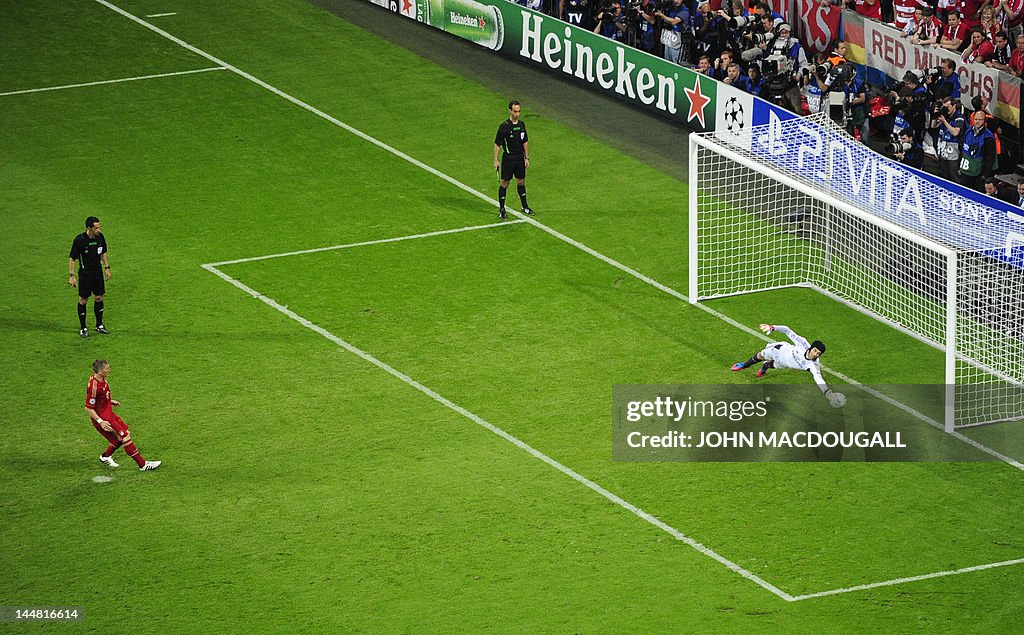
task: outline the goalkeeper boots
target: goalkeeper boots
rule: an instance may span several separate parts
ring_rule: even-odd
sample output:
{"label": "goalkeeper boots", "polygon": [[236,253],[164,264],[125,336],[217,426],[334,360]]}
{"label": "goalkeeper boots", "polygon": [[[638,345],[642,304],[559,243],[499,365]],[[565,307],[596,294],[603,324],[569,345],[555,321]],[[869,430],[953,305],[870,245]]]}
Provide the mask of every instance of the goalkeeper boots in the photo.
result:
{"label": "goalkeeper boots", "polygon": [[523,213],[527,215],[534,215],[534,211],[530,208],[528,207],[524,207],[523,209]]}
{"label": "goalkeeper boots", "polygon": [[748,366],[743,362],[737,362],[731,366],[731,370],[735,372],[735,371],[739,371],[743,370]]}
{"label": "goalkeeper boots", "polygon": [[761,378],[765,376],[770,368],[773,368],[773,365],[771,361],[767,361],[761,365],[756,374],[757,378]]}
{"label": "goalkeeper boots", "polygon": [[507,218],[507,214],[504,208],[500,208],[499,210],[499,214],[498,216],[500,220],[506,220]]}

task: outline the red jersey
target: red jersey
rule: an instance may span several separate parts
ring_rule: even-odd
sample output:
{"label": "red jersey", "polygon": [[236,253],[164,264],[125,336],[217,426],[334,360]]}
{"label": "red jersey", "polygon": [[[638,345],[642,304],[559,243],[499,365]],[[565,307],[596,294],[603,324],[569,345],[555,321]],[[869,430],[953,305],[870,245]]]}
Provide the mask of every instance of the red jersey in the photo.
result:
{"label": "red jersey", "polygon": [[104,380],[99,379],[94,376],[90,378],[87,388],[87,397],[85,403],[86,408],[95,410],[98,415],[104,419],[112,419],[114,415],[111,402],[111,395],[108,383]]}
{"label": "red jersey", "polygon": [[1024,48],[1019,48],[1014,50],[1010,58],[1008,65],[1018,74],[1024,71]]}
{"label": "red jersey", "polygon": [[906,29],[914,20],[915,11],[918,6],[917,0],[893,0],[894,12],[894,25],[897,29],[902,30]]}
{"label": "red jersey", "polygon": [[1024,0],[1009,0],[1005,7],[1004,14],[1007,20],[1008,27],[1015,27],[1024,22]]}
{"label": "red jersey", "polygon": [[961,7],[961,22],[965,24],[969,29],[979,24],[979,13],[983,3],[982,0],[963,0]]}
{"label": "red jersey", "polygon": [[966,49],[962,56],[962,61],[966,64],[977,62],[982,63],[991,58],[995,52],[994,46],[987,40],[983,40],[977,47],[971,46]]}
{"label": "red jersey", "polygon": [[955,28],[951,25],[947,25],[942,35],[941,42],[947,42],[956,39],[962,41],[968,37],[969,32],[966,26],[960,21]]}
{"label": "red jersey", "polygon": [[880,2],[877,0],[870,4],[864,0],[855,0],[855,9],[857,13],[865,17],[877,20],[881,20],[881,9]]}

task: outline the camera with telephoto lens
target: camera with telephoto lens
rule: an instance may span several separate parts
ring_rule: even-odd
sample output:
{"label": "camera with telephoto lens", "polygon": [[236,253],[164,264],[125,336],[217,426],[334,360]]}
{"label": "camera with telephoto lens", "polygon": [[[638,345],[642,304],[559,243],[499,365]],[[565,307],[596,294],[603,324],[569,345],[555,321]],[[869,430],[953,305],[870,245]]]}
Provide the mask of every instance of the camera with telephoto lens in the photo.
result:
{"label": "camera with telephoto lens", "polygon": [[743,29],[751,25],[754,21],[751,17],[747,16],[737,16],[731,17],[728,20],[729,27],[733,29]]}
{"label": "camera with telephoto lens", "polygon": [[941,67],[933,67],[925,70],[925,74],[926,80],[931,82],[936,80],[940,78],[942,74]]}
{"label": "camera with telephoto lens", "polygon": [[750,38],[755,45],[759,45],[766,44],[770,41],[772,37],[772,33],[763,33],[756,31],[750,32]]}
{"label": "camera with telephoto lens", "polygon": [[893,155],[897,155],[904,154],[912,148],[912,144],[904,142],[897,137],[896,139],[889,142],[885,149],[886,153]]}
{"label": "camera with telephoto lens", "polygon": [[675,7],[673,0],[659,0],[656,4],[656,10],[662,13],[666,13],[674,9]]}

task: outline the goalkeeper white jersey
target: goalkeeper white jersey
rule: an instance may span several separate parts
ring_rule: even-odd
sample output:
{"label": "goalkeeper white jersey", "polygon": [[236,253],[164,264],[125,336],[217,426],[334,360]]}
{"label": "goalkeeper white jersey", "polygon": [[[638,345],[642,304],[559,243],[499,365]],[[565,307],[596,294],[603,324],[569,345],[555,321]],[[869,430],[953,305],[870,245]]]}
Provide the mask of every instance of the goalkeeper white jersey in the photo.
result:
{"label": "goalkeeper white jersey", "polygon": [[775,325],[775,330],[781,332],[790,338],[793,344],[782,342],[770,343],[762,350],[762,355],[765,359],[770,360],[774,363],[775,368],[783,368],[807,371],[811,373],[818,387],[824,392],[829,388],[822,377],[818,360],[808,360],[805,355],[810,346],[809,342],[786,326],[782,325]]}

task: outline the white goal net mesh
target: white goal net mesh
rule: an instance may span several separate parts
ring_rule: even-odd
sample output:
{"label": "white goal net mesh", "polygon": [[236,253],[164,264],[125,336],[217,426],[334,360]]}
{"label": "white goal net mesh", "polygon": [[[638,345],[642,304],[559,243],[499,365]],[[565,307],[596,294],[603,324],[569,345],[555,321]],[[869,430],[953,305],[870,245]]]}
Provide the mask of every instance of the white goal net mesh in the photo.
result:
{"label": "white goal net mesh", "polygon": [[[1004,257],[999,239],[1015,229],[1014,220],[991,211],[988,225],[996,224],[998,230],[938,222],[930,204],[971,209],[953,194],[920,179],[857,143],[826,118],[785,122],[774,129],[754,128],[739,140],[709,133],[691,142],[691,161],[696,163],[691,227],[696,229],[696,252],[690,259],[697,272],[689,290],[696,300],[795,286],[811,287],[944,351],[954,342],[944,381],[956,387],[946,427],[963,427],[1024,417],[1024,271],[1019,260]],[[823,140],[817,157],[807,151],[807,128],[814,125]],[[950,310],[950,267],[956,265],[954,316]]]}

